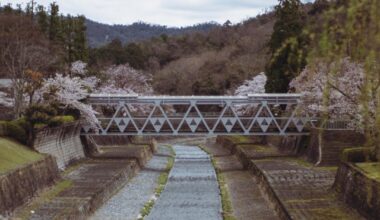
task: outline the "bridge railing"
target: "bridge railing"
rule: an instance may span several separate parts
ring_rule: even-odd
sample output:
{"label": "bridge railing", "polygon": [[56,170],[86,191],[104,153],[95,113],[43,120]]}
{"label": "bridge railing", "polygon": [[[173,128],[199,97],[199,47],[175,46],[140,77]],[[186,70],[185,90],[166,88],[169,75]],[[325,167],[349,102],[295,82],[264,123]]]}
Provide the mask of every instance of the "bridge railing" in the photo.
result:
{"label": "bridge railing", "polygon": [[[108,135],[166,135],[221,134],[226,135],[230,134],[255,135],[304,135],[309,133],[310,129],[318,123],[318,119],[305,115],[301,115],[298,110],[301,94],[252,94],[245,96],[148,96],[126,95],[93,94],[87,100],[88,103],[99,108],[101,113],[98,117],[100,122],[97,131],[84,126],[83,134],[87,135],[91,134]],[[248,106],[250,111],[240,111],[243,106]],[[335,126],[329,126],[337,129],[339,124]],[[107,110],[103,113],[104,106]]]}

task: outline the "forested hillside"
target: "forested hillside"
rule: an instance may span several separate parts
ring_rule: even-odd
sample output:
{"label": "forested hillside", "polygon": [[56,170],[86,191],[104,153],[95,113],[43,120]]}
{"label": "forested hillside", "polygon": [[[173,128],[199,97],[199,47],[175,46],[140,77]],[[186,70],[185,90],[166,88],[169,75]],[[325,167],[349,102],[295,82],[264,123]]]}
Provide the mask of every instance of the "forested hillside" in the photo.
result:
{"label": "forested hillside", "polygon": [[114,39],[118,39],[124,44],[135,42],[139,42],[150,39],[150,38],[159,36],[164,34],[169,36],[173,36],[180,35],[193,32],[206,32],[215,27],[221,26],[219,24],[212,22],[205,23],[187,27],[175,28],[177,27],[168,27],[160,25],[154,25],[142,22],[136,22],[130,25],[109,25],[100,23],[87,19],[86,18],[87,34],[88,43],[90,47],[97,47],[102,46],[109,43]]}
{"label": "forested hillside", "polygon": [[267,13],[234,25],[227,23],[220,27],[216,27],[205,33],[191,33],[178,36],[172,36],[162,35],[142,42],[123,45],[122,41],[118,39],[103,47],[91,49],[89,64],[96,69],[109,64],[117,64],[128,63],[133,67],[153,74],[153,83],[155,91],[162,94],[194,95],[203,94],[224,94],[245,80],[263,71],[268,58],[268,52],[266,48],[266,44],[271,34],[274,21],[274,13]]}

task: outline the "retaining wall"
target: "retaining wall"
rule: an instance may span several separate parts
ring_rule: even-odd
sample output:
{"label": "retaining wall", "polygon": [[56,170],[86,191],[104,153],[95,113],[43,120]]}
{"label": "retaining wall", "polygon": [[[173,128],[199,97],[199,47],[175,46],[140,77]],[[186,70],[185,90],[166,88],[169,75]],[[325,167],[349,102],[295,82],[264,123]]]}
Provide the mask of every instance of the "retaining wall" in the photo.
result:
{"label": "retaining wall", "polygon": [[348,162],[342,162],[339,168],[335,179],[334,188],[338,193],[339,196],[349,205],[354,208],[358,211],[364,216],[368,219],[380,219],[380,182],[373,179],[368,178],[364,173],[353,164]]}
{"label": "retaining wall", "polygon": [[[321,164],[338,165],[340,161],[340,154],[344,149],[354,147],[358,147],[362,146],[365,142],[365,137],[361,134],[354,131],[346,130],[324,130],[322,134],[322,141],[321,145],[322,151],[322,159]],[[310,135],[310,140],[306,150],[306,155],[309,161],[313,163],[317,162],[319,158],[319,146],[320,144],[319,139],[319,135],[320,129],[312,129]]]}
{"label": "retaining wall", "polygon": [[80,137],[80,133],[81,127],[78,121],[73,123],[69,123],[55,128],[44,128],[38,131],[34,143],[34,149],[41,153],[45,153],[54,156],[57,162],[58,168],[62,170],[66,167],[71,163],[85,157],[84,149]]}
{"label": "retaining wall", "polygon": [[0,176],[0,217],[9,215],[15,208],[24,204],[34,196],[41,190],[48,186],[54,185],[55,180],[59,178],[59,172],[54,158],[47,155],[41,160],[32,164],[27,165],[23,167]]}

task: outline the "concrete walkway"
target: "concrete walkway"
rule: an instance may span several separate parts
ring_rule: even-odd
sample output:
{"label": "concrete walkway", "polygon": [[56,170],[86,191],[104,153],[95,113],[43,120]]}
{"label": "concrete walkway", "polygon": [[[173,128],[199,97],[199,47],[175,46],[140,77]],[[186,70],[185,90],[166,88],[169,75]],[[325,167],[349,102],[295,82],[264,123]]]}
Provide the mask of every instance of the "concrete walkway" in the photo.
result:
{"label": "concrete walkway", "polygon": [[174,145],[174,149],[176,153],[175,163],[169,175],[169,178],[166,187],[156,202],[150,214],[144,219],[151,220],[156,220],[160,219],[171,220],[185,220],[189,219],[204,220],[217,220],[222,219],[220,194],[215,171],[210,159],[208,155],[198,147]]}
{"label": "concrete walkway", "polygon": [[233,213],[232,213],[235,218],[241,220],[250,220],[254,219],[261,220],[275,220],[280,219],[268,201],[267,202],[260,189],[257,181],[249,170],[245,169],[236,156],[232,155],[230,151],[218,144],[214,143],[216,140],[208,140],[203,146],[214,158],[216,162],[216,166],[224,177],[232,207]]}
{"label": "concrete walkway", "polygon": [[98,220],[109,219],[132,220],[137,219],[139,214],[145,203],[151,199],[154,195],[155,188],[157,187],[157,180],[160,174],[165,171],[170,153],[169,147],[163,146],[158,146],[157,152],[139,173],[122,189],[108,201],[98,210],[94,214],[91,219]]}

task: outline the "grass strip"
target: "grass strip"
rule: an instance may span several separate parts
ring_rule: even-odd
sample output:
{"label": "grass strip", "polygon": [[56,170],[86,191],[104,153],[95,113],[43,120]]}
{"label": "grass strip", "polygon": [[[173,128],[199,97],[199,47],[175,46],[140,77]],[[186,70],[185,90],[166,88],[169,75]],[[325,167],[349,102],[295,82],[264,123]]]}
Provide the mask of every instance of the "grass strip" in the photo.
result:
{"label": "grass strip", "polygon": [[233,215],[233,210],[227,186],[224,176],[221,171],[216,165],[216,161],[210,151],[207,150],[203,145],[199,145],[199,147],[209,155],[211,159],[212,165],[213,165],[216,172],[219,187],[221,195],[222,208],[223,212],[223,219],[226,220],[237,220]]}
{"label": "grass strip", "polygon": [[170,171],[172,168],[174,164],[174,160],[175,154],[174,149],[169,145],[165,145],[169,148],[171,156],[169,158],[167,162],[165,171],[161,173],[157,180],[158,184],[158,185],[155,190],[155,193],[151,198],[144,206],[140,212],[140,214],[138,218],[138,220],[142,220],[149,214],[155,203],[155,202],[160,195],[164,189],[167,182]]}

